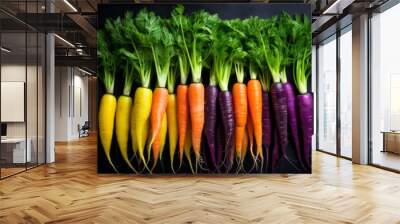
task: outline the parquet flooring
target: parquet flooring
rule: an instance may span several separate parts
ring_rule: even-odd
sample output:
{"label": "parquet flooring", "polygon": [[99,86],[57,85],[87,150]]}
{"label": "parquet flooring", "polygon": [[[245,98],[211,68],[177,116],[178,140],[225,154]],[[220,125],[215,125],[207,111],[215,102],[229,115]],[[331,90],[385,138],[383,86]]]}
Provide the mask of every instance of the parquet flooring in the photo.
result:
{"label": "parquet flooring", "polygon": [[97,175],[96,170],[96,145],[95,138],[88,138],[67,144],[57,144],[56,153],[57,163],[40,167],[7,179],[0,181],[0,223],[211,223],[385,223],[400,223],[400,175],[368,166],[354,165],[349,161],[321,153],[315,152],[313,156],[313,175],[307,175],[198,176],[168,176],[140,177],[129,175]]}

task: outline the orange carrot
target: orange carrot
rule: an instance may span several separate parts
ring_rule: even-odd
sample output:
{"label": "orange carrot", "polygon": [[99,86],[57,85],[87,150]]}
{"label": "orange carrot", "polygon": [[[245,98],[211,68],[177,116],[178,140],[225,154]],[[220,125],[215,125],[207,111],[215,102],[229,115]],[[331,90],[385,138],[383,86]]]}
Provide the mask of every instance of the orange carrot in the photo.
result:
{"label": "orange carrot", "polygon": [[255,158],[255,156],[253,151],[254,139],[254,131],[253,122],[252,122],[250,113],[248,113],[247,122],[247,126],[248,142],[249,150],[254,160]]}
{"label": "orange carrot", "polygon": [[233,95],[234,112],[235,118],[235,144],[236,152],[239,158],[243,157],[242,156],[241,154],[242,150],[243,138],[246,126],[247,120],[247,94],[246,85],[242,83],[235,83],[233,86],[233,91],[232,89]]}
{"label": "orange carrot", "polygon": [[154,162],[153,160],[153,164],[152,171],[156,166],[157,164],[160,151],[161,137],[161,131],[160,131],[155,138],[152,145],[152,150],[153,158]]}
{"label": "orange carrot", "polygon": [[[152,100],[151,115],[150,119],[151,123],[151,135],[148,147],[148,159],[149,161],[151,152],[150,154],[151,149],[153,149],[153,156],[156,155],[154,158],[155,158],[153,168],[153,170],[157,162],[157,156],[159,152],[159,141],[155,139],[157,138],[160,132],[162,123],[163,116],[166,111],[167,104],[168,98],[168,90],[165,88],[156,87],[154,91]],[[156,144],[155,148],[152,144]]]}
{"label": "orange carrot", "polygon": [[184,149],[184,153],[188,161],[190,169],[194,175],[195,172],[192,165],[191,158],[191,146],[192,148],[191,139],[191,130],[190,123],[188,123],[187,129],[187,133],[185,141]]}
{"label": "orange carrot", "polygon": [[248,100],[251,117],[251,119],[253,123],[254,131],[254,135],[256,142],[257,149],[256,150],[256,158],[260,157],[262,161],[263,159],[262,146],[262,90],[261,85],[259,80],[257,80],[253,79],[248,82],[247,86]]}
{"label": "orange carrot", "polygon": [[166,111],[168,99],[168,90],[165,88],[155,88],[153,95],[151,113],[151,130],[150,147],[153,143],[155,139],[155,138],[158,134],[160,132],[163,115]]}
{"label": "orange carrot", "polygon": [[245,129],[243,137],[242,146],[241,157],[237,158],[239,159],[238,164],[239,166],[238,171],[244,169],[244,161],[247,153],[247,149],[249,142],[248,132],[247,129]]}
{"label": "orange carrot", "polygon": [[162,125],[161,129],[156,136],[152,145],[153,151],[153,159],[154,161],[152,169],[153,169],[156,167],[158,159],[162,160],[162,155],[165,144],[166,131],[167,127],[167,117],[166,113],[164,113],[162,119]]}
{"label": "orange carrot", "polygon": [[235,148],[236,150],[236,161],[238,165],[237,172],[239,172],[244,169],[244,160],[245,160],[249,144],[249,140],[247,128],[247,124],[244,130],[242,141],[242,148],[240,152]]}
{"label": "orange carrot", "polygon": [[243,162],[246,156],[247,152],[247,148],[249,144],[249,138],[247,129],[245,129],[244,133],[242,146],[241,157],[242,161],[241,162],[243,165]]}
{"label": "orange carrot", "polygon": [[199,161],[200,157],[200,152],[201,140],[204,123],[204,91],[205,91],[203,83],[193,83],[189,85],[188,95],[189,101],[190,115],[192,131],[192,143],[196,158],[196,165]]}
{"label": "orange carrot", "polygon": [[179,152],[180,164],[182,163],[184,152],[184,148],[188,123],[188,95],[187,97],[188,91],[188,87],[189,86],[180,84],[177,88],[177,110],[178,124]]}

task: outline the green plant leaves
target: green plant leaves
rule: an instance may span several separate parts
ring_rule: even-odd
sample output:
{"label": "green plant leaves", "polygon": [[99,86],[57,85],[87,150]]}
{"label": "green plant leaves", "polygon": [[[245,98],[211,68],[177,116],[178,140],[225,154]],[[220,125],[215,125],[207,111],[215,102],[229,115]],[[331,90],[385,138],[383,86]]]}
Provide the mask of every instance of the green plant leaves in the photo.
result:
{"label": "green plant leaves", "polygon": [[212,33],[213,26],[215,26],[219,21],[218,15],[212,15],[204,11],[198,11],[189,16],[184,15],[184,7],[180,5],[173,10],[171,14],[172,22],[173,26],[179,30],[178,34],[181,42],[182,42],[182,49],[185,54],[191,70],[193,82],[201,82],[201,75],[203,66],[207,64],[207,59],[210,54],[210,45],[211,41],[210,36]]}
{"label": "green plant leaves", "polygon": [[116,65],[116,60],[112,53],[111,49],[106,38],[106,36],[103,31],[98,31],[97,34],[97,55],[101,62],[101,70],[99,73],[99,77],[103,83],[106,89],[107,93],[113,94],[114,90],[115,77]]}
{"label": "green plant leaves", "polygon": [[[149,88],[153,67],[157,78],[157,86],[166,87],[168,83],[174,84],[176,79],[182,84],[187,84],[189,73],[192,77],[192,82],[201,82],[202,71],[204,67],[210,69],[210,85],[218,84],[221,89],[227,89],[231,75],[235,73],[237,82],[243,82],[246,74],[249,74],[251,79],[260,78],[264,90],[268,90],[271,81],[276,82],[286,82],[286,70],[288,66],[293,66],[295,85],[302,91],[307,88],[306,84],[311,68],[311,26],[309,18],[302,16],[292,16],[285,12],[280,15],[264,19],[257,17],[251,17],[244,19],[221,20],[218,16],[202,10],[189,14],[185,14],[185,9],[181,4],[172,10],[170,18],[161,18],[154,13],[144,8],[135,15],[128,11],[123,17],[105,21],[105,31],[99,31],[98,46],[98,53],[101,63],[101,67],[108,76],[102,75],[101,76],[109,90],[113,89],[113,76],[116,71],[116,65],[119,60],[125,63],[125,67],[121,69],[124,73],[132,76],[134,81],[140,81],[142,86]],[[172,74],[179,77],[170,77]]]}

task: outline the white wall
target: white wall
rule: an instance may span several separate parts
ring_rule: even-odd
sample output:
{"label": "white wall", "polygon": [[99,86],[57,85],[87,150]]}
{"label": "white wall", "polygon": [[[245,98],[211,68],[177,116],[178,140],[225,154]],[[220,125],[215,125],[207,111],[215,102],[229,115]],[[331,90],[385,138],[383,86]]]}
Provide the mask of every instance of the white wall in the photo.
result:
{"label": "white wall", "polygon": [[69,99],[69,90],[70,80],[69,69],[66,67],[56,67],[55,70],[55,141],[64,141],[68,140],[69,126],[68,122],[69,112],[69,107],[68,103]]}
{"label": "white wall", "polygon": [[73,86],[74,84],[73,100],[74,98],[74,108],[72,108],[72,124],[71,124],[73,128],[71,133],[73,137],[78,137],[79,133],[77,128],[78,124],[83,125],[85,121],[88,121],[88,78],[81,75],[83,74],[79,72],[77,76],[76,71],[78,70],[75,70],[74,81]]}
{"label": "white wall", "polygon": [[[1,65],[1,81],[10,82],[26,82],[25,77],[26,79],[26,68],[28,73],[27,78],[28,76],[27,99],[27,105],[30,109],[27,108],[28,129],[32,127],[35,125],[34,129],[36,130],[36,122],[37,118],[36,109],[37,102],[36,95],[36,80],[32,79],[33,75],[36,79],[36,66],[29,66],[25,67],[25,65],[11,64]],[[12,122],[7,124],[7,131],[8,137],[25,137],[25,122]],[[2,110],[6,110],[8,108],[1,108]],[[30,133],[29,129],[28,131],[28,138]]]}
{"label": "white wall", "polygon": [[85,121],[88,121],[88,78],[82,75],[85,75],[75,68],[69,67],[56,67],[56,76],[55,107],[55,123],[56,127],[55,138],[56,141],[67,141],[79,138],[78,125],[83,125]]}
{"label": "white wall", "polygon": [[[21,65],[15,64],[14,65],[10,64],[8,65],[2,65],[1,68],[1,80],[4,81],[12,81],[25,82],[26,69],[25,65]],[[19,122],[15,123],[7,123],[7,137],[25,137],[25,123],[23,122]],[[1,110],[5,110],[7,108],[1,108]],[[29,67],[28,70],[30,70]]]}

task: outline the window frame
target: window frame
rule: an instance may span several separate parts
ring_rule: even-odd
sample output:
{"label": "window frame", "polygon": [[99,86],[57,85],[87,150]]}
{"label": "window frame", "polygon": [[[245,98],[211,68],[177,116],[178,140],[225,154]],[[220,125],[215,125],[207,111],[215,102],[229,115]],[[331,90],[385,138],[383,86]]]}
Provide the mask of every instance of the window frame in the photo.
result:
{"label": "window frame", "polygon": [[367,113],[368,119],[368,131],[367,129],[368,135],[368,165],[385,170],[397,173],[400,173],[400,170],[389,167],[379,164],[373,162],[373,156],[374,152],[373,143],[373,132],[372,128],[373,118],[372,108],[373,106],[372,102],[373,98],[372,96],[373,90],[372,86],[373,66],[372,56],[373,52],[372,47],[373,49],[372,20],[375,14],[381,14],[395,6],[397,6],[400,2],[397,0],[389,0],[382,5],[372,10],[368,11],[368,28],[367,32],[368,48],[367,61],[368,67],[367,71],[368,93],[368,106],[367,104],[368,109]]}
{"label": "window frame", "polygon": [[[341,91],[340,87],[341,81],[341,67],[340,62],[341,58],[340,51],[340,37],[348,32],[352,32],[352,22],[340,29],[337,29],[336,33],[334,33],[326,38],[318,42],[316,46],[316,91],[316,123],[317,121],[316,130],[316,151],[322,152],[331,155],[348,160],[352,160],[352,158],[343,155],[341,148],[341,119],[340,115],[341,111],[340,105],[341,105]],[[320,117],[319,111],[320,107],[319,102],[320,80],[319,79],[320,76],[319,71],[319,49],[321,44],[329,42],[331,41],[336,41],[336,62],[335,60],[336,66],[336,151],[333,153],[323,149],[318,146],[320,146],[319,139],[319,115]]]}

